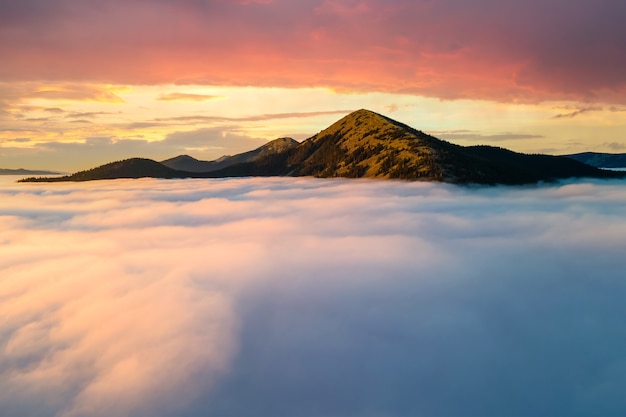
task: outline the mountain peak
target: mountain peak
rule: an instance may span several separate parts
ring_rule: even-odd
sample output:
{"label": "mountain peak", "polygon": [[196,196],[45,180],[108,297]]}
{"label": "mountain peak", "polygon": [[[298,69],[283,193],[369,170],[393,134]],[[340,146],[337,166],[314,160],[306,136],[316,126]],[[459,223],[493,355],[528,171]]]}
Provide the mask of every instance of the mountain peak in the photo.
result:
{"label": "mountain peak", "polygon": [[369,139],[373,136],[381,138],[388,136],[399,129],[405,131],[414,131],[411,133],[418,133],[417,131],[399,122],[367,109],[360,109],[345,116],[318,134],[317,137],[321,137],[330,135],[337,137],[341,136],[345,138],[349,137],[356,138]]}
{"label": "mountain peak", "polygon": [[257,151],[259,155],[263,155],[269,153],[274,153],[279,152],[294,146],[296,146],[300,143],[290,137],[282,137],[273,140],[258,148],[254,151]]}
{"label": "mountain peak", "polygon": [[350,113],[344,117],[357,117],[355,118],[362,117],[381,117],[381,115],[380,114],[368,109],[363,108]]}
{"label": "mountain peak", "polygon": [[179,155],[175,157],[162,161],[160,162],[166,165],[169,163],[184,163],[197,162],[198,160],[188,155],[184,154],[183,155]]}
{"label": "mountain peak", "polygon": [[268,144],[273,143],[277,143],[294,144],[298,144],[299,142],[294,139],[290,137],[281,137],[268,142]]}
{"label": "mountain peak", "polygon": [[384,123],[385,121],[389,121],[389,119],[373,111],[366,109],[360,109],[350,113],[339,120],[334,124],[338,124],[361,123]]}

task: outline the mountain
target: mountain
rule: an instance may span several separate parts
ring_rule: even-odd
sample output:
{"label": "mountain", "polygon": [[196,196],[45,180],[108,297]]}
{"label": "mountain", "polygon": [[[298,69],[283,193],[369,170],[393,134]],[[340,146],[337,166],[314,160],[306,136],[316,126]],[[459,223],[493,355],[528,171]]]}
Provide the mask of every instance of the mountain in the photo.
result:
{"label": "mountain", "polygon": [[346,116],[329,127],[298,145],[283,152],[264,157],[252,162],[234,165],[212,172],[212,176],[243,176],[288,175],[293,176],[391,178],[429,180],[457,183],[502,184],[524,184],[573,177],[588,177],[609,178],[622,176],[606,172],[567,158],[544,155],[527,155],[500,148],[485,146],[464,147],[441,140],[382,115],[366,110],[359,110]]}
{"label": "mountain", "polygon": [[564,156],[598,168],[626,168],[626,153],[617,154],[609,153],[585,152],[581,153],[565,155]]}
{"label": "mountain", "polygon": [[67,176],[47,178],[27,178],[19,181],[22,182],[52,182],[75,181],[84,181],[104,179],[131,178],[141,178],[145,177],[160,178],[185,178],[190,176],[190,173],[174,170],[158,162],[149,159],[139,158],[133,158],[125,160],[113,162],[88,170],[75,173]]}
{"label": "mountain", "polygon": [[300,144],[292,138],[285,137],[276,139],[254,150],[232,156],[225,156],[213,161],[204,161],[198,160],[188,155],[182,155],[162,161],[161,163],[172,169],[198,173],[215,171],[236,164],[250,162],[257,160],[268,155],[279,153]]}
{"label": "mountain", "polygon": [[[441,140],[382,115],[366,110],[359,110],[346,116],[319,133],[301,143],[285,138],[274,141],[252,151],[215,161],[199,161],[187,156],[181,156],[161,163],[138,158],[117,162],[65,177],[50,179],[56,181],[81,181],[91,179],[152,177],[163,178],[210,178],[252,176],[298,176],[403,179],[437,181],[464,184],[527,184],[573,177],[624,178],[626,173],[604,171],[569,158],[556,156],[520,154],[506,149],[488,146],[474,146],[464,147]],[[211,163],[209,171],[191,173],[190,168],[198,169]],[[223,162],[223,167],[214,169]]]}
{"label": "mountain", "polygon": [[19,168],[21,169],[0,169],[0,175],[56,175],[61,174],[60,172],[40,170],[30,170]]}
{"label": "mountain", "polygon": [[214,170],[214,163],[217,161],[202,161],[194,158],[188,155],[181,155],[162,161],[160,163],[172,169],[185,171],[192,172],[206,172]]}

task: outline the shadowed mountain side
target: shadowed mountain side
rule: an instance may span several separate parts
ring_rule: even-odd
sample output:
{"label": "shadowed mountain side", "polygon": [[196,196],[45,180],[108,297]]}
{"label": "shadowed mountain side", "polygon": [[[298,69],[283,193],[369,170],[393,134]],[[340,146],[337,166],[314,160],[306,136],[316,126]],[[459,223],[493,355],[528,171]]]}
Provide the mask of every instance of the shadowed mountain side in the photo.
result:
{"label": "shadowed mountain side", "polygon": [[199,173],[215,171],[232,165],[254,161],[265,156],[282,152],[296,146],[300,143],[291,138],[285,137],[276,139],[254,150],[232,156],[225,156],[213,161],[205,161],[199,160],[187,155],[182,155],[160,162],[170,168],[183,171]]}
{"label": "shadowed mountain side", "polygon": [[562,155],[564,156],[595,167],[602,168],[626,168],[626,153],[617,154],[609,153],[585,152],[581,153],[566,155]]}
{"label": "shadowed mountain side", "polygon": [[191,173],[171,169],[158,162],[149,159],[139,158],[133,158],[110,163],[88,170],[75,173],[67,176],[48,178],[26,178],[18,182],[51,182],[74,181],[86,181],[102,179],[133,178],[142,178],[146,177],[159,178],[183,178],[190,177]]}
{"label": "shadowed mountain side", "polygon": [[[467,172],[469,182],[473,182],[493,184],[497,183],[510,184],[521,184],[542,181],[549,181],[566,178],[584,177],[597,178],[624,178],[625,174],[601,170],[577,161],[562,157],[538,154],[521,154],[506,149],[488,146],[473,146],[464,148],[470,155],[479,160],[483,167],[479,172],[471,171]],[[479,178],[473,178],[476,174]]]}
{"label": "shadowed mountain side", "polygon": [[521,154],[505,149],[487,146],[462,147],[436,138],[401,123],[367,110],[359,110],[348,115],[312,137],[298,144],[282,138],[276,147],[262,151],[273,142],[253,151],[227,158],[231,162],[225,167],[207,172],[194,172],[176,170],[154,161],[139,159],[122,161],[65,177],[50,179],[54,181],[79,181],[91,179],[152,177],[165,178],[181,178],[185,177],[206,178],[253,176],[298,176],[401,179],[436,181],[463,184],[526,184],[575,177],[624,178],[626,173],[601,170],[566,157]]}

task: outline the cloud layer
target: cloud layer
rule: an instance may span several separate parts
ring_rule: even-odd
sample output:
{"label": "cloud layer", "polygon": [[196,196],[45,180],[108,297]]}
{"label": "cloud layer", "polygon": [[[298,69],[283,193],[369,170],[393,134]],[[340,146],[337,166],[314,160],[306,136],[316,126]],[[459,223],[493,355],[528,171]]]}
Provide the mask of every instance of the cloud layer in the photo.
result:
{"label": "cloud layer", "polygon": [[513,2],[496,2],[488,0],[434,2],[429,0],[309,0],[237,1],[211,0],[176,2],[165,0],[118,1],[28,0],[0,4],[0,57],[4,57],[0,77],[5,80],[66,80],[129,84],[189,83],[217,85],[298,86],[326,86],[341,90],[407,92],[443,98],[483,98],[507,101],[532,101],[548,99],[624,102],[626,83],[622,69],[626,66],[626,33],[620,17],[626,13],[626,4],[620,0],[565,0]]}
{"label": "cloud layer", "polygon": [[128,180],[73,184],[0,184],[0,333],[0,415],[116,416],[277,415],[324,416],[533,415],[618,415],[626,406],[626,339],[623,334],[626,232],[623,210],[626,198],[622,183],[600,182],[565,183],[533,188],[466,188],[420,183],[299,179],[172,180]]}

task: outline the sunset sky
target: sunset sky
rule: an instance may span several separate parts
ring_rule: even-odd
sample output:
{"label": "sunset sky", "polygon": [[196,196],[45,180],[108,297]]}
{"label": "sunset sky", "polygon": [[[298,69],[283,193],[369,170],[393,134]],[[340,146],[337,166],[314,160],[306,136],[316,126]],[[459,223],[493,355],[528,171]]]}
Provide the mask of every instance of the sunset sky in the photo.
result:
{"label": "sunset sky", "polygon": [[0,0],[0,168],[42,168],[72,171],[138,155],[159,160],[184,153],[206,160],[249,150],[282,135],[304,140],[354,109],[368,108],[460,145],[488,144],[525,152],[559,154],[585,151],[626,152],[626,3],[622,0],[297,0]]}

